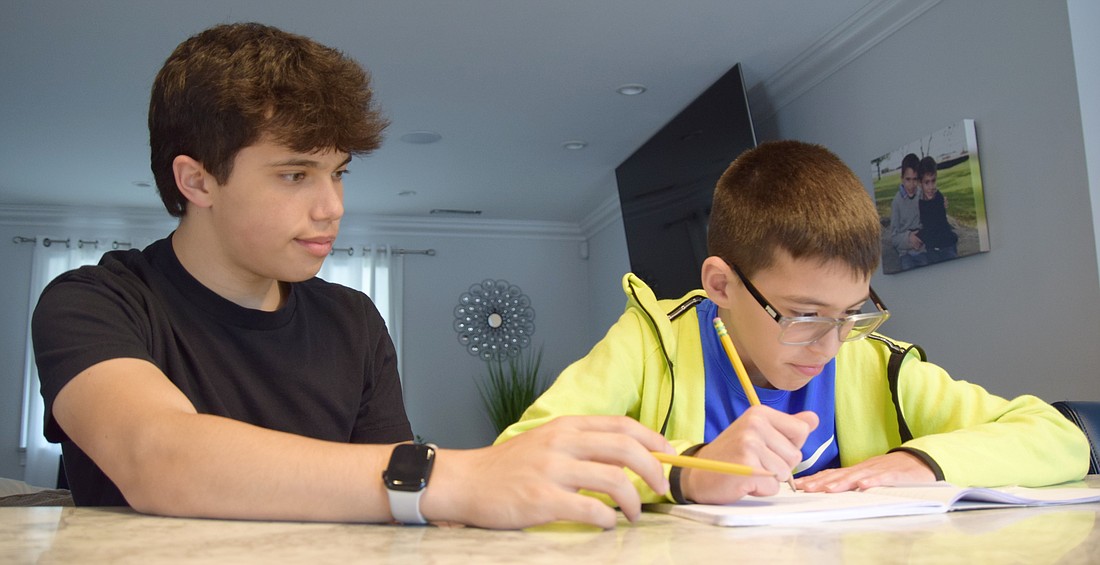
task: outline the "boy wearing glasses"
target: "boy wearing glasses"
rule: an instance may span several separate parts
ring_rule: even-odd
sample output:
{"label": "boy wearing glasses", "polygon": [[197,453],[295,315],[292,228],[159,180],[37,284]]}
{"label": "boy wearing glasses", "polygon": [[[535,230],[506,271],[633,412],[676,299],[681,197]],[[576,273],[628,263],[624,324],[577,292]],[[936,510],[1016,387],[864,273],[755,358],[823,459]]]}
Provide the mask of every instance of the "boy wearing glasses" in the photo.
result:
{"label": "boy wearing glasses", "polygon": [[[767,469],[776,477],[742,477],[673,467],[667,499],[635,481],[645,502],[729,503],[747,495],[773,495],[793,473],[796,487],[808,491],[843,491],[892,484],[944,480],[961,485],[1046,485],[1082,478],[1088,467],[1088,444],[1078,429],[1050,406],[1032,395],[1006,401],[973,384],[952,380],[944,370],[906,351],[906,345],[873,333],[890,315],[869,284],[879,259],[880,225],[876,209],[858,178],[835,155],[821,147],[793,141],[767,143],[740,156],[721,177],[715,190],[708,233],[709,255],[701,269],[702,288],[678,300],[657,300],[646,284],[631,274],[623,279],[628,301],[626,312],[587,356],[567,368],[520,420],[497,439],[500,443],[563,414],[626,414],[663,433],[680,452]],[[722,319],[762,404],[751,407],[712,325]],[[888,364],[894,356],[900,363],[895,387],[890,383]]]}

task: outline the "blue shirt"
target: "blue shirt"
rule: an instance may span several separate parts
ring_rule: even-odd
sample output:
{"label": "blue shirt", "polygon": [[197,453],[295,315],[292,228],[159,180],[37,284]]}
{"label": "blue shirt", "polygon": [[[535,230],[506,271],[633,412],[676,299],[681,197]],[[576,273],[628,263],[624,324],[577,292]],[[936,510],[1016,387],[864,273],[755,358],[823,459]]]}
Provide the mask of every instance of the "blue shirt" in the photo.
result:
{"label": "blue shirt", "polygon": [[[788,391],[754,387],[762,404],[788,414],[809,410],[818,414],[820,424],[810,435],[802,448],[802,462],[794,470],[796,476],[811,475],[823,469],[839,467],[839,452],[835,435],[835,358],[805,386],[798,390]],[[705,371],[706,411],[704,441],[711,442],[751,405],[721,344],[713,324],[717,311],[717,305],[708,299],[697,305]]]}

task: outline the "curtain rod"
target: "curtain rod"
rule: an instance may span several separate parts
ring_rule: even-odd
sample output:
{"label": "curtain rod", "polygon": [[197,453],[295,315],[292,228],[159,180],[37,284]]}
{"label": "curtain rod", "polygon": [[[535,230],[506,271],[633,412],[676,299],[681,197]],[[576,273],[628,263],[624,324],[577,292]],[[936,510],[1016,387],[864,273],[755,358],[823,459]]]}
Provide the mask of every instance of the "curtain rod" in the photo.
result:
{"label": "curtain rod", "polygon": [[[431,248],[427,249],[412,249],[396,248],[390,250],[391,253],[405,255],[405,254],[435,256],[437,251]],[[72,239],[58,239],[44,238],[43,245],[48,247],[54,244],[63,244],[69,248]],[[36,237],[14,236],[11,241],[16,244],[27,243],[37,243]],[[333,248],[330,255],[340,252],[347,253],[352,256],[355,251],[355,247],[349,247],[345,248]],[[86,245],[98,246],[99,240],[78,240],[78,247],[82,248]],[[112,241],[112,248],[117,249],[120,247],[130,247],[132,243],[126,242]],[[361,248],[363,253],[370,252],[371,247],[365,246]]]}
{"label": "curtain rod", "polygon": [[[414,249],[394,248],[389,251],[393,254],[404,255],[408,254],[434,256],[436,255],[436,250],[431,248],[418,250]],[[330,251],[330,255],[333,255],[338,252],[347,253],[349,256],[354,255],[355,247],[349,247],[345,248],[334,248]],[[367,246],[360,247],[362,253],[366,254],[371,251],[371,247]]]}
{"label": "curtain rod", "polygon": [[[44,238],[43,245],[49,247],[54,244],[63,244],[70,248],[71,238],[64,239]],[[16,244],[27,243],[37,243],[36,237],[14,236],[11,241]],[[86,246],[98,246],[100,242],[97,240],[82,240],[78,239],[77,244],[80,249]],[[112,249],[118,249],[121,247],[129,247],[133,244],[129,242],[116,241],[111,241]]]}

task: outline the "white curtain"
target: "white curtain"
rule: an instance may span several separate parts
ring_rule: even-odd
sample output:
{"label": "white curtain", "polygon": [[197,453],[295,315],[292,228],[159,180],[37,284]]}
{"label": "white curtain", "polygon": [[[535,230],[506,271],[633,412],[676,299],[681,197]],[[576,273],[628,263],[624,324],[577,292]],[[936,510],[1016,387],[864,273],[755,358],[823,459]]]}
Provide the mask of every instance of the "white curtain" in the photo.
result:
{"label": "white curtain", "polygon": [[404,250],[385,245],[370,245],[370,246],[335,249],[325,261],[318,275],[322,279],[362,291],[370,297],[383,316],[397,353],[399,375],[401,374],[402,344],[402,320],[404,256]]}
{"label": "white curtain", "polygon": [[31,272],[24,377],[22,420],[19,447],[25,451],[24,481],[30,484],[43,487],[54,488],[57,483],[60,446],[46,441],[43,435],[44,419],[44,405],[40,392],[40,382],[34,359],[30,328],[30,318],[42,291],[49,282],[62,273],[84,265],[98,263],[101,254],[120,244],[112,241],[105,242],[93,239],[62,238],[39,236],[35,238]]}

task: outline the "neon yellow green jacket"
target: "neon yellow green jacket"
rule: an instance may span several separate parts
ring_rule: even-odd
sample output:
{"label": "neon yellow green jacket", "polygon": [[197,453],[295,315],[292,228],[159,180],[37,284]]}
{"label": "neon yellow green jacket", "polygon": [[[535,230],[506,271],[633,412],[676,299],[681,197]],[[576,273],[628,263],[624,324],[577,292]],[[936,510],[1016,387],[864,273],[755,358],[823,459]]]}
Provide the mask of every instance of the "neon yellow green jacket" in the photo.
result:
{"label": "neon yellow green jacket", "polygon": [[[1046,485],[1079,479],[1088,471],[1089,449],[1086,438],[1078,428],[1041,399],[1027,395],[1008,400],[991,394],[978,385],[952,379],[943,369],[910,353],[903,361],[899,375],[898,396],[904,420],[914,438],[902,444],[898,420],[887,377],[887,363],[892,349],[909,345],[877,336],[841,345],[836,362],[836,430],[842,466],[849,466],[899,447],[923,457],[946,480],[959,486]],[[691,297],[706,296],[697,290],[678,300],[657,300],[649,288],[630,273],[622,281],[628,300],[626,311],[588,355],[567,367],[551,387],[495,441],[499,443],[559,416],[575,414],[625,414],[658,431],[668,417],[665,435],[680,452],[703,441],[705,410],[705,382],[698,321]],[[672,500],[654,493],[637,476],[631,476],[646,503]],[[673,390],[670,366],[675,378],[675,394]],[[674,313],[681,304],[682,316]]]}

